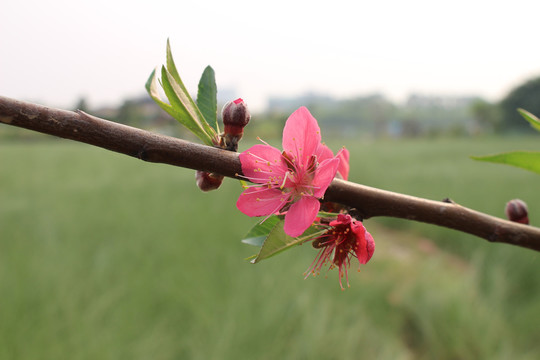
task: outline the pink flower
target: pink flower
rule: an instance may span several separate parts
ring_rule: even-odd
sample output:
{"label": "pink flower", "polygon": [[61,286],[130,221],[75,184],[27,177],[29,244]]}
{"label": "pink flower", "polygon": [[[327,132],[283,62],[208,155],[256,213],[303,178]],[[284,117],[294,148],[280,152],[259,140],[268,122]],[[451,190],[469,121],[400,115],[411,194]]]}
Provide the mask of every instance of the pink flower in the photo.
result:
{"label": "pink flower", "polygon": [[313,247],[321,249],[307,273],[319,273],[321,269],[326,263],[331,262],[330,269],[336,266],[339,268],[339,279],[341,287],[343,290],[342,279],[345,275],[348,287],[348,269],[352,257],[356,257],[360,264],[366,264],[371,258],[374,252],[375,244],[372,236],[365,228],[361,222],[354,219],[349,214],[339,214],[336,220],[330,222],[330,229],[320,237],[314,240]]}
{"label": "pink flower", "polygon": [[288,118],[284,129],[282,142],[283,152],[269,145],[256,145],[241,153],[240,159],[244,176],[250,181],[260,185],[249,187],[241,194],[237,202],[237,206],[240,211],[249,216],[266,216],[285,213],[285,220],[284,229],[285,233],[293,237],[300,236],[314,221],[320,208],[320,204],[318,199],[322,198],[327,188],[335,176],[340,162],[339,157],[334,157],[332,151],[326,146],[321,143],[320,129],[316,120],[305,107],[301,107]]}

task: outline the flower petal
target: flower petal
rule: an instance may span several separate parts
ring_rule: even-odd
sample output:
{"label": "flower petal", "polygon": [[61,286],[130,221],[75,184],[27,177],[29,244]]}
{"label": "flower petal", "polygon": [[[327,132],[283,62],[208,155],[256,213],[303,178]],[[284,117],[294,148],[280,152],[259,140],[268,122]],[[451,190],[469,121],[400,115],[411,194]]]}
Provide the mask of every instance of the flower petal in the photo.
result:
{"label": "flower petal", "polygon": [[320,143],[317,148],[315,152],[315,154],[317,157],[317,161],[320,163],[325,160],[330,159],[334,157],[332,150],[327,146],[321,143]]}
{"label": "flower petal", "polygon": [[300,200],[292,204],[285,217],[284,230],[289,236],[296,237],[302,235],[303,232],[309,228],[314,221],[320,208],[320,203],[316,198],[309,196],[303,196]]}
{"label": "flower petal", "polygon": [[306,165],[308,160],[315,152],[321,141],[320,129],[315,118],[314,118],[306,107],[301,107],[289,116],[283,131],[283,137],[282,141],[283,149],[292,155],[294,160],[301,165]]}
{"label": "flower petal", "polygon": [[374,252],[375,244],[373,238],[360,221],[352,221],[351,228],[355,235],[356,235],[357,247],[355,251],[360,264],[366,264],[371,258]]}
{"label": "flower petal", "polygon": [[312,181],[312,186],[314,187],[314,191],[313,196],[318,198],[322,198],[326,190],[334,178],[336,174],[340,161],[340,160],[336,158],[332,158],[324,161],[320,164],[316,171],[315,176]]}
{"label": "flower petal", "polygon": [[266,183],[276,177],[276,183],[279,176],[283,176],[287,168],[282,159],[281,152],[277,149],[271,146],[258,144],[253,146],[240,154],[239,156],[242,167],[243,174],[251,181],[257,183]]}
{"label": "flower petal", "polygon": [[269,189],[265,187],[251,187],[244,191],[239,197],[236,205],[241,212],[252,217],[261,216],[265,216],[277,213],[286,203],[288,199],[288,195],[283,193],[277,189]]}
{"label": "flower petal", "polygon": [[350,166],[349,163],[349,158],[350,156],[349,152],[346,148],[342,148],[338,153],[336,156],[340,161],[339,167],[338,167],[337,171],[343,180],[348,180]]}
{"label": "flower petal", "polygon": [[366,234],[365,236],[367,244],[366,243],[367,256],[366,263],[370,260],[374,253],[375,247],[375,243],[373,238],[371,234],[366,230]]}

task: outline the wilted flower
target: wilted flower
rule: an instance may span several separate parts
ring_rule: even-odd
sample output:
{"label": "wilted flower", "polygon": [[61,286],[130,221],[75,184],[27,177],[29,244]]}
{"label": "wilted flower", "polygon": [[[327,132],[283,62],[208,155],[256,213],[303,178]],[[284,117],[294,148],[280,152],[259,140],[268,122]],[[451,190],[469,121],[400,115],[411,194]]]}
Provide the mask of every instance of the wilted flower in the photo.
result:
{"label": "wilted flower", "polygon": [[339,279],[341,288],[343,289],[342,278],[345,276],[348,286],[348,270],[352,258],[356,257],[360,264],[366,264],[371,258],[374,252],[375,244],[371,234],[367,232],[361,221],[354,220],[349,214],[339,214],[336,220],[330,222],[328,231],[313,241],[313,247],[320,249],[318,254],[308,271],[307,276],[311,273],[315,274],[319,273],[322,268],[326,263],[330,263],[329,269],[339,267]]}

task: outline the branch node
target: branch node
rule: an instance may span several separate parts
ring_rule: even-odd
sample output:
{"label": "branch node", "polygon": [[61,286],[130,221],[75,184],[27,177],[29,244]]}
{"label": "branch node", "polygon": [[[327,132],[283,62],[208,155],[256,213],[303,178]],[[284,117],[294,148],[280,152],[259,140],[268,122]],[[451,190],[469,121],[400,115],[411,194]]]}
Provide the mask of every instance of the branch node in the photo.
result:
{"label": "branch node", "polygon": [[137,154],[137,158],[143,161],[147,161],[148,159],[147,144],[143,144],[141,148],[139,150]]}

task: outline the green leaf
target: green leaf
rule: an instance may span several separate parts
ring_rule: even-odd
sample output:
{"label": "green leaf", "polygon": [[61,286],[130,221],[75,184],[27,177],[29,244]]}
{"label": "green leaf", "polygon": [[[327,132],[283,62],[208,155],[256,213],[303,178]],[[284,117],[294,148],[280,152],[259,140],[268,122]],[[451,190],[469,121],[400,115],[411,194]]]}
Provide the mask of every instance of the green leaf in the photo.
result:
{"label": "green leaf", "polygon": [[169,39],[167,39],[166,54],[166,66],[169,72],[178,84],[184,93],[189,94],[179,75],[173,58]]}
{"label": "green leaf", "polygon": [[158,90],[157,84],[156,69],[154,69],[150,75],[145,85],[145,87],[147,91],[151,97],[161,108],[169,113],[172,111],[172,106],[162,101]]}
{"label": "green leaf", "polygon": [[260,224],[260,222],[253,226],[251,230],[246,234],[245,238],[241,240],[241,242],[247,244],[260,247],[262,246],[264,241],[267,237],[270,232],[273,228],[280,220],[278,216],[273,215]]}
{"label": "green leaf", "polygon": [[524,169],[535,172],[540,174],[540,152],[514,151],[516,152],[511,152],[498,154],[489,156],[482,156],[478,157],[474,156],[471,157],[472,159],[481,161],[504,164],[515,166]]}
{"label": "green leaf", "polygon": [[151,74],[145,85],[146,90],[154,101],[164,110],[170,115],[177,120],[182,123],[182,119],[187,117],[188,115],[184,112],[175,108],[169,104],[164,102],[161,98],[158,89],[158,83],[156,75],[156,69]]}
{"label": "green leaf", "polygon": [[523,118],[527,120],[531,125],[532,127],[538,131],[540,131],[540,119],[533,114],[523,109],[519,108],[517,110]]}
{"label": "green leaf", "polygon": [[217,89],[214,70],[209,66],[207,66],[204,71],[199,82],[198,87],[197,104],[202,114],[210,126],[218,133],[220,132],[217,120]]}
{"label": "green leaf", "polygon": [[162,86],[171,106],[179,116],[174,118],[191,131],[208,145],[213,145],[212,138],[204,129],[200,121],[198,121],[196,113],[191,107],[185,107],[189,102],[186,98],[186,94],[184,93],[179,85],[165,67],[166,66],[162,66],[161,75]]}
{"label": "green leaf", "polygon": [[[193,100],[182,81],[179,74],[173,58],[169,40],[167,40],[166,57],[167,71],[172,79],[168,79],[174,86],[178,97],[181,99],[183,105],[186,110],[204,131],[210,139],[217,140],[217,133],[215,129],[210,126]],[[208,143],[207,139],[200,138],[208,145],[213,145],[213,141]],[[162,74],[162,82],[164,77]]]}
{"label": "green leaf", "polygon": [[288,250],[297,245],[300,245],[306,241],[324,233],[326,230],[318,231],[315,227],[311,227],[300,237],[294,238],[288,235],[284,231],[284,220],[279,219],[279,222],[274,225],[265,240],[258,254],[251,262],[256,263],[260,261],[273,256],[286,250]]}

